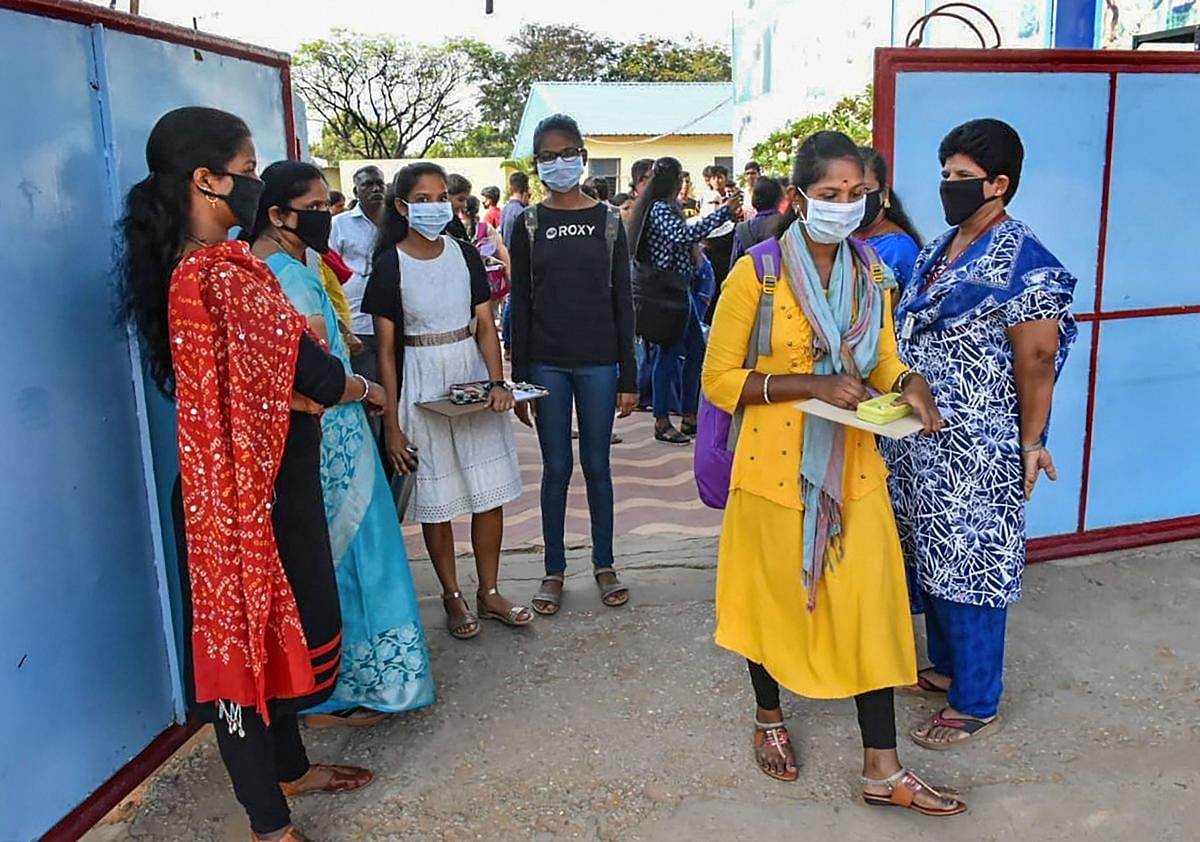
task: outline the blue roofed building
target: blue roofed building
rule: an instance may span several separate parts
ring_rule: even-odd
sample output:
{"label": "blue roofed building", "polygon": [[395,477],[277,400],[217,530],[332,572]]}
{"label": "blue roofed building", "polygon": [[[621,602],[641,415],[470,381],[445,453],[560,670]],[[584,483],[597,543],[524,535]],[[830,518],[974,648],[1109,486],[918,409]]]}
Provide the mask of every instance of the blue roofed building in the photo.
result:
{"label": "blue roofed building", "polygon": [[732,169],[734,104],[733,83],[663,83],[537,82],[531,88],[512,154],[519,158],[531,156],[534,130],[542,118],[562,112],[577,119],[589,151],[589,175],[607,178],[614,193],[628,188],[630,167],[638,158],[676,157],[701,185],[700,171],[709,164],[720,163]]}

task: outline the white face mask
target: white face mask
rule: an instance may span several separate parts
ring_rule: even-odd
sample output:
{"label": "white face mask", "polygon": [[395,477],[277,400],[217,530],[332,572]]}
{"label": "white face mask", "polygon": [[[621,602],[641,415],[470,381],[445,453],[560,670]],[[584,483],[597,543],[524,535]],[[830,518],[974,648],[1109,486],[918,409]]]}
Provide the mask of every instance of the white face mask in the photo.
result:
{"label": "white face mask", "polygon": [[435,241],[453,218],[453,210],[450,202],[419,202],[407,204],[408,210],[408,220],[411,227],[428,240]]}
{"label": "white face mask", "polygon": [[826,244],[838,243],[846,239],[861,226],[866,202],[865,195],[850,203],[843,203],[812,199],[800,189],[801,195],[805,197],[807,205],[807,213],[800,217],[810,237],[814,242]]}

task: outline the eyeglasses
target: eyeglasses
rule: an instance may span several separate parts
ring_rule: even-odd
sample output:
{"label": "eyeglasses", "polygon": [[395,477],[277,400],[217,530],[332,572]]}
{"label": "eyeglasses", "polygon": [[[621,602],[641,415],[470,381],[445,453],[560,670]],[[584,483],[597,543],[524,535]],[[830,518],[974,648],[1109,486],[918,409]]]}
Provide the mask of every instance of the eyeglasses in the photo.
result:
{"label": "eyeglasses", "polygon": [[551,163],[557,158],[570,162],[575,160],[586,154],[586,149],[579,147],[568,147],[557,151],[545,150],[538,153],[535,157],[538,163]]}

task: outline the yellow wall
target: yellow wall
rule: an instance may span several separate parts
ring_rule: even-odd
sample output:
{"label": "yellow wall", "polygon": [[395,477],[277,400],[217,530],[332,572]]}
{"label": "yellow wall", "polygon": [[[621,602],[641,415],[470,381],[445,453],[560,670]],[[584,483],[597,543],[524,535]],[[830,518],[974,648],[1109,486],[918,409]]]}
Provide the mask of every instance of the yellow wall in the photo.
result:
{"label": "yellow wall", "polygon": [[485,186],[498,186],[503,194],[507,189],[507,174],[501,166],[503,158],[419,159],[361,160],[344,160],[339,162],[340,182],[347,196],[351,195],[353,188],[353,174],[362,167],[368,165],[378,166],[383,172],[386,181],[390,183],[396,172],[404,166],[417,160],[429,160],[441,166],[449,173],[458,173],[465,177],[472,183],[473,191],[477,196]]}
{"label": "yellow wall", "polygon": [[702,168],[713,164],[716,157],[728,157],[733,155],[732,135],[708,135],[688,136],[674,135],[647,143],[648,138],[635,136],[595,136],[586,138],[585,142],[591,159],[620,159],[620,190],[627,190],[632,163],[641,158],[675,157],[680,160],[684,170],[692,174],[695,192],[703,191],[704,187],[701,176]]}

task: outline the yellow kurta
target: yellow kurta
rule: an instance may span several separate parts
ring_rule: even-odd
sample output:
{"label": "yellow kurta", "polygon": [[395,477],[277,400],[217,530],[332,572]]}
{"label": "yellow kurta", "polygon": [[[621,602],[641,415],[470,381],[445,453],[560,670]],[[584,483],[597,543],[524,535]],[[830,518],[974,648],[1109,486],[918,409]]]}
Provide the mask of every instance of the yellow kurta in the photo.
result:
{"label": "yellow kurta", "polygon": [[351,323],[351,314],[349,302],[335,273],[322,259],[319,263],[319,273],[322,284],[329,297],[338,321],[338,328],[348,348],[351,343],[349,327]]}
{"label": "yellow kurta", "polygon": [[[804,508],[799,483],[804,417],[790,402],[747,406],[733,462],[731,490],[721,533],[716,592],[716,643],[762,665],[787,690],[812,698],[842,698],[879,688],[912,684],[916,679],[915,651],[903,561],[886,485],[887,470],[870,433],[846,428],[842,519],[845,557],[821,577],[814,612],[807,611],[802,569]],[[703,391],[710,402],[728,412],[735,410],[750,370],[743,368],[761,291],[751,258],[744,257],[735,265],[724,284],[713,324],[703,371]],[[781,277],[774,299],[771,355],[759,358],[755,371],[772,375],[812,374],[812,329],[785,279]],[[906,369],[898,358],[889,296],[886,319],[879,341],[879,363],[868,379],[873,387],[886,392]]]}

